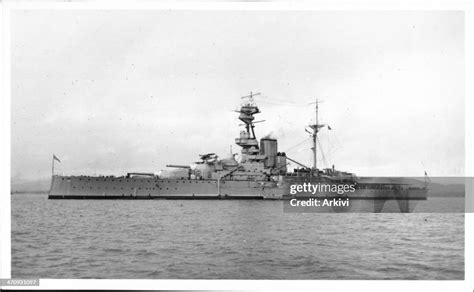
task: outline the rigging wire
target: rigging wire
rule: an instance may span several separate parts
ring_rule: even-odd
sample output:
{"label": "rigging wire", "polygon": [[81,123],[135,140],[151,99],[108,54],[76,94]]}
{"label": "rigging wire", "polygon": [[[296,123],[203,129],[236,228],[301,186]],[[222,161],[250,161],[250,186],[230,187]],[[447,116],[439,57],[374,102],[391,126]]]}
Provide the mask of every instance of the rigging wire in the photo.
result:
{"label": "rigging wire", "polygon": [[259,102],[260,102],[277,105],[299,106],[301,106],[308,107],[308,104],[306,103],[297,103],[285,100],[281,100],[273,98],[269,98],[268,96],[262,95],[260,98]]}
{"label": "rigging wire", "polygon": [[317,142],[320,150],[323,162],[327,167],[328,165],[328,164],[324,154],[324,152],[321,145],[320,140],[321,139],[317,138]]}
{"label": "rigging wire", "polygon": [[[327,139],[329,138],[327,136],[326,139],[323,139],[323,142],[319,141],[317,142],[325,144],[329,150],[325,152],[325,156],[327,159],[332,157],[338,150],[342,148],[342,144],[340,143],[339,142],[336,135],[331,135],[331,139]],[[335,144],[332,138],[334,138],[336,143]],[[318,137],[318,141],[320,138],[321,137]],[[323,138],[325,138],[324,135]]]}
{"label": "rigging wire", "polygon": [[299,106],[301,105],[297,105],[290,103],[276,102],[264,100],[260,100],[259,103],[270,104],[270,105],[283,106]]}
{"label": "rigging wire", "polygon": [[306,142],[309,141],[309,138],[305,138],[305,139],[298,143],[288,148],[284,151],[285,153],[290,151],[291,150],[292,150],[302,145]]}
{"label": "rigging wire", "polygon": [[[286,100],[271,98],[265,95],[261,95],[259,102],[267,104],[275,105],[280,106],[286,106],[303,107],[308,108],[308,103],[298,103]],[[343,147],[338,137],[334,135],[335,141],[335,147],[330,147],[330,151],[325,155],[322,148],[320,139],[318,136],[317,142],[321,152],[322,157],[322,161],[327,167],[328,163],[326,157],[327,155],[332,156],[336,152]],[[299,147],[310,139],[307,138],[293,146],[287,148],[285,152],[288,152],[295,149],[295,148]]]}

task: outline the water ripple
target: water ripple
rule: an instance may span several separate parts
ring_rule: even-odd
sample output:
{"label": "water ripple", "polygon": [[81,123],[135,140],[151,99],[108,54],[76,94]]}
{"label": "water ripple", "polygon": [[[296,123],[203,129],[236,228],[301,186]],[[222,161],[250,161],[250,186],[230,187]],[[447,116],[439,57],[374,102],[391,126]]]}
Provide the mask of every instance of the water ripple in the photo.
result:
{"label": "water ripple", "polygon": [[215,279],[464,279],[464,214],[283,214],[282,202],[252,201],[115,201],[47,200],[46,196],[30,195],[13,195],[12,200],[12,276],[18,278],[56,278]]}

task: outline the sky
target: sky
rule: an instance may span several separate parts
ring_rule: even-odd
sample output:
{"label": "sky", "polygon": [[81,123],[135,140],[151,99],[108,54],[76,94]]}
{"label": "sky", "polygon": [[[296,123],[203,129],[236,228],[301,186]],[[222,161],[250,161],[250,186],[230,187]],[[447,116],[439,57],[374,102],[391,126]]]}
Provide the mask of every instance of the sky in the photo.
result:
{"label": "sky", "polygon": [[321,149],[319,165],[366,175],[422,176],[425,170],[432,176],[460,176],[464,174],[464,14],[456,11],[236,11],[132,10],[15,10],[11,16],[11,161],[12,180],[47,179],[51,174],[51,158],[53,153],[62,160],[55,165],[57,173],[97,175],[122,175],[128,172],[157,172],[168,164],[189,164],[198,160],[198,154],[214,152],[225,158],[231,150],[241,151],[234,141],[242,128],[236,112],[242,97],[251,91],[262,93],[255,99],[262,112],[255,118],[266,121],[255,125],[258,138],[270,134],[278,139],[279,150],[296,160],[311,166],[311,144],[304,127],[314,121],[314,106],[309,104],[317,98],[323,101],[320,105],[320,122],[329,124],[333,130],[322,129],[320,136]]}

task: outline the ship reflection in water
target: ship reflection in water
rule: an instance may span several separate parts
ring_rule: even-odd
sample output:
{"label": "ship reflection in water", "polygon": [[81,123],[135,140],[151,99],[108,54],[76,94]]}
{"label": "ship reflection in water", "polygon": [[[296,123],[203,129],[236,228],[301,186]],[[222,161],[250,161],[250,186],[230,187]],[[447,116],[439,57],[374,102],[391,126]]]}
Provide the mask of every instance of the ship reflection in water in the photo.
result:
{"label": "ship reflection in water", "polygon": [[[168,165],[169,169],[156,173],[129,173],[123,177],[107,176],[66,176],[54,175],[54,162],[58,157],[53,156],[53,173],[49,199],[201,199],[273,199],[277,200],[294,198],[288,191],[293,184],[312,183],[322,183],[336,186],[343,184],[356,184],[355,191],[346,195],[352,200],[378,200],[372,212],[382,212],[386,201],[396,200],[401,212],[412,212],[415,200],[426,200],[428,190],[424,184],[417,185],[400,178],[388,178],[358,177],[352,173],[337,170],[334,166],[330,168],[320,169],[317,164],[318,132],[323,128],[331,129],[329,125],[320,123],[318,119],[318,100],[315,104],[316,121],[305,129],[311,136],[312,146],[313,162],[311,167],[295,160],[285,153],[278,150],[278,141],[270,136],[258,140],[255,133],[255,124],[262,121],[255,121],[255,115],[261,113],[253,98],[260,94],[251,94],[242,98],[245,100],[237,112],[243,128],[235,142],[241,149],[238,162],[235,158],[236,154],[231,152],[228,158],[221,159],[214,153],[201,154],[199,161],[190,165]],[[318,196],[323,199],[333,194],[319,191]],[[290,162],[299,166],[293,172],[287,168]],[[299,196],[306,197],[303,192]]]}
{"label": "ship reflection in water", "polygon": [[292,199],[284,200],[283,207],[284,212],[291,213],[371,213],[397,213],[395,212],[407,213],[414,212],[419,200],[401,199],[385,200],[387,199],[359,199],[339,198],[294,198]]}

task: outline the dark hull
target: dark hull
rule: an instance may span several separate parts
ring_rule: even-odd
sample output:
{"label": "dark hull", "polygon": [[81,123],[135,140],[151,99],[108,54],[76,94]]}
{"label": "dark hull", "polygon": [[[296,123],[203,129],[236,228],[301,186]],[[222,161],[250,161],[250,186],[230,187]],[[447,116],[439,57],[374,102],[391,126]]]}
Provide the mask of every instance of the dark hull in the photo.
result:
{"label": "dark hull", "polygon": [[156,196],[126,196],[110,195],[106,196],[84,195],[67,195],[69,196],[61,195],[49,195],[48,197],[49,199],[58,200],[68,199],[77,200],[130,200],[218,200],[222,199],[235,200],[246,200],[250,199],[259,200],[265,199],[261,196],[236,196],[228,197],[206,196],[201,196],[197,197],[189,196],[168,196],[164,195]]}
{"label": "dark hull", "polygon": [[[283,182],[262,181],[214,180],[166,179],[151,178],[101,177],[75,176],[53,176],[49,195],[49,199],[89,199],[102,200],[109,199],[114,200],[121,199],[125,200],[162,199],[253,199],[279,199],[294,198],[295,196],[290,195],[289,188],[292,183],[302,183],[292,178]],[[359,188],[355,192],[346,194],[350,199],[363,200],[427,200],[427,189],[401,189],[379,188],[373,188]],[[320,198],[334,197],[333,193],[320,193],[315,196]],[[311,194],[300,193],[296,197],[300,198],[315,197]],[[314,178],[310,180],[316,182]]]}

